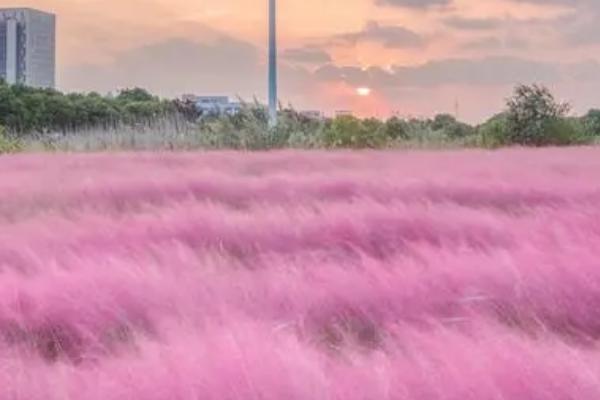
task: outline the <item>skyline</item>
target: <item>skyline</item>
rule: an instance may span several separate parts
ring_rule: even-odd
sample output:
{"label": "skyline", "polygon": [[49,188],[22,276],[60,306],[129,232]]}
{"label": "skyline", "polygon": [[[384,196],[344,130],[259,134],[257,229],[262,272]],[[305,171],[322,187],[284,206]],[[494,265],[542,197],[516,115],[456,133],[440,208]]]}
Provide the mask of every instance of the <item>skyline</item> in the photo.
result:
{"label": "skyline", "polygon": [[[279,0],[280,100],[301,109],[352,109],[362,115],[384,116],[394,112],[406,115],[431,115],[438,112],[454,113],[456,102],[460,104],[460,118],[470,121],[480,121],[499,109],[515,84],[535,81],[547,84],[560,98],[572,102],[577,113],[600,104],[600,63],[593,55],[600,45],[600,30],[594,26],[594,19],[600,16],[600,5],[592,0],[489,0],[484,2],[471,0],[347,0],[342,7],[337,1]],[[58,88],[64,90],[92,90],[105,92],[122,87],[143,86],[163,96],[179,96],[184,93],[239,95],[247,99],[255,95],[266,101],[267,51],[267,1],[230,0],[193,2],[180,0],[125,1],[32,0],[28,1],[0,1],[0,7],[32,7],[58,14]],[[369,96],[358,96],[357,88],[370,88]]]}

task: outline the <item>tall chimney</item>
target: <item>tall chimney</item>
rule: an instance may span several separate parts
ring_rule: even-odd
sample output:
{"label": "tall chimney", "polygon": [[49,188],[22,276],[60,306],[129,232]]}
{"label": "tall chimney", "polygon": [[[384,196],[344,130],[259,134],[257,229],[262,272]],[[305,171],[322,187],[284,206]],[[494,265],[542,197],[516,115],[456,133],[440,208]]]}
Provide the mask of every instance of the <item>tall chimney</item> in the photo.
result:
{"label": "tall chimney", "polygon": [[268,60],[269,68],[269,90],[269,126],[272,128],[277,125],[277,110],[278,106],[277,83],[277,32],[276,21],[277,15],[276,0],[269,0],[269,62]]}

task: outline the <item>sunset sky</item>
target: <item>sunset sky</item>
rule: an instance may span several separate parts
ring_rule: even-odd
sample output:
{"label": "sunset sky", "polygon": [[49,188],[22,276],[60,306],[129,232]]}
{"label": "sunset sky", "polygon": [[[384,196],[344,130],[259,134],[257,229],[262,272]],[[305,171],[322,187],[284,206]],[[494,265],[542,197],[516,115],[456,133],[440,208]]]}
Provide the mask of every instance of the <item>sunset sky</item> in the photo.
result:
{"label": "sunset sky", "polygon": [[[384,116],[395,113],[405,116],[426,116],[439,112],[458,112],[460,119],[478,121],[498,111],[516,83],[542,82],[550,86],[561,99],[571,101],[579,113],[600,103],[600,0],[279,0],[280,99],[300,109],[351,109],[360,114]],[[122,87],[143,86],[163,96],[179,96],[185,93],[238,95],[244,98],[266,98],[266,0],[0,0],[1,7],[28,6],[56,13],[58,17],[58,81],[60,89],[108,92]],[[358,87],[371,88],[370,96],[357,96]]]}

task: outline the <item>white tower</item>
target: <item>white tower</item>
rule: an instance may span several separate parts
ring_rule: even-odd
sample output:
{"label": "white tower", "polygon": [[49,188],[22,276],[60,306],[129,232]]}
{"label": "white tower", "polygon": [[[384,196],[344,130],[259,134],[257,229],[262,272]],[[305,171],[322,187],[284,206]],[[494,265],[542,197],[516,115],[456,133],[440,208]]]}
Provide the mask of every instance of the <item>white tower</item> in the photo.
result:
{"label": "white tower", "polygon": [[268,95],[269,107],[269,126],[272,128],[276,126],[277,122],[278,94],[277,96],[277,34],[276,21],[277,15],[276,0],[269,0],[269,53],[268,57],[269,59],[268,63],[269,75],[268,79],[269,83]]}

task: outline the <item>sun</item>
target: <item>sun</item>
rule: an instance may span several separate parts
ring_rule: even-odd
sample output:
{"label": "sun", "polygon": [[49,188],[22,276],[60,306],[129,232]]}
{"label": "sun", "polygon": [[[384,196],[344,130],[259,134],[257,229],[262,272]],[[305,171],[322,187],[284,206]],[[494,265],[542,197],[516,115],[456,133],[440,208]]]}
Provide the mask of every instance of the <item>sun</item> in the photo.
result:
{"label": "sun", "polygon": [[371,89],[367,87],[359,87],[356,89],[356,93],[360,96],[365,97],[370,95],[371,93]]}

